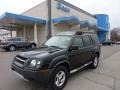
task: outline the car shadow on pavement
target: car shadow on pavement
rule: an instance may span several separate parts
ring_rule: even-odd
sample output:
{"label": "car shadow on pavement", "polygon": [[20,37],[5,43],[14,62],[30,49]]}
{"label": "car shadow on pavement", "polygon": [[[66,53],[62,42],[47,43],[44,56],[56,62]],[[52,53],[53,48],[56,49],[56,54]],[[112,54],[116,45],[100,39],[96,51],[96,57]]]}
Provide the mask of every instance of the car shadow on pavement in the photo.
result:
{"label": "car shadow on pavement", "polygon": [[[21,81],[19,78],[19,82],[17,82],[21,84],[21,82],[23,86],[24,84],[23,90],[49,90],[47,86],[47,85],[37,81],[31,80],[33,81],[25,81],[21,79]],[[21,90],[22,90],[22,89],[21,88]]]}
{"label": "car shadow on pavement", "polygon": [[82,75],[84,73],[90,72],[94,70],[92,69],[91,69],[89,65],[88,66],[83,68],[84,69],[81,69],[74,73],[70,74],[69,79],[73,79],[77,77],[81,77],[79,76]]}
{"label": "car shadow on pavement", "polygon": [[32,86],[30,90],[48,90],[46,86],[48,85],[42,84],[44,83],[34,81],[30,81],[29,83],[31,87]]}

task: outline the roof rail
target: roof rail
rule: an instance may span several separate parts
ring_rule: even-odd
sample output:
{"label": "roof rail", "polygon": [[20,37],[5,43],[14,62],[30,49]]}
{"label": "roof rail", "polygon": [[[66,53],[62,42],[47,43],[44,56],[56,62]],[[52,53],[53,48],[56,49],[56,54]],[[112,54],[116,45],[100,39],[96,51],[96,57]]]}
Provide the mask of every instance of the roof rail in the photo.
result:
{"label": "roof rail", "polygon": [[94,32],[87,32],[81,31],[77,31],[76,34],[77,35],[89,34],[94,34]]}

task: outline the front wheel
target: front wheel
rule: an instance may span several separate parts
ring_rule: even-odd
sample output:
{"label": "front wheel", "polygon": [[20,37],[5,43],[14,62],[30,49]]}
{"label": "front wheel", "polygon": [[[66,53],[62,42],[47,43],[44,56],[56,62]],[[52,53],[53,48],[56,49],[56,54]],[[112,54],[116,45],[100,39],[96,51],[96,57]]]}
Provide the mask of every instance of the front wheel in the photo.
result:
{"label": "front wheel", "polygon": [[63,66],[60,66],[56,68],[51,77],[50,84],[50,85],[52,89],[53,90],[62,90],[66,84],[68,79],[68,72],[67,68]]}
{"label": "front wheel", "polygon": [[99,63],[99,59],[98,55],[95,55],[94,59],[93,60],[91,65],[89,66],[93,69],[97,68]]}

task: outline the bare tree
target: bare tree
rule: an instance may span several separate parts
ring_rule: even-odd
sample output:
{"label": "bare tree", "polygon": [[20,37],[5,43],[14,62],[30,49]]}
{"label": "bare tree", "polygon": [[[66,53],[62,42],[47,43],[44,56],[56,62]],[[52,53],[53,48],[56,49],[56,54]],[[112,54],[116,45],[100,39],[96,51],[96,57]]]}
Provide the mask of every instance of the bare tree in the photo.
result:
{"label": "bare tree", "polygon": [[120,27],[118,28],[116,28],[112,29],[111,34],[111,40],[115,41],[119,41],[120,39]]}

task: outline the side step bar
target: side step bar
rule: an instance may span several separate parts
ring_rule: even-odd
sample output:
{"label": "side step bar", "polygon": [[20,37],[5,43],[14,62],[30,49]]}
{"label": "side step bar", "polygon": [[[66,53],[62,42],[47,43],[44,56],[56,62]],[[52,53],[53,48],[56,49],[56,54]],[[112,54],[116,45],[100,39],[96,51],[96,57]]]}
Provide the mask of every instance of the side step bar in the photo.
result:
{"label": "side step bar", "polygon": [[87,63],[82,66],[77,68],[70,71],[70,74],[74,73],[78,71],[91,64],[92,64],[92,60],[91,62]]}

